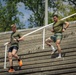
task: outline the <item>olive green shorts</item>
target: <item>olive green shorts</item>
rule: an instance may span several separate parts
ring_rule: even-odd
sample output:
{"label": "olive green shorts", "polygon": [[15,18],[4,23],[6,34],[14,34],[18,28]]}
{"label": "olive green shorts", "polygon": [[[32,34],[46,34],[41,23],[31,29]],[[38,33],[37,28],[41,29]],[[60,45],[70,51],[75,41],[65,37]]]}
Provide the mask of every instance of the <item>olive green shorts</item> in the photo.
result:
{"label": "olive green shorts", "polygon": [[61,41],[63,36],[62,33],[55,33],[54,36],[49,37],[55,42],[58,40],[60,40]]}

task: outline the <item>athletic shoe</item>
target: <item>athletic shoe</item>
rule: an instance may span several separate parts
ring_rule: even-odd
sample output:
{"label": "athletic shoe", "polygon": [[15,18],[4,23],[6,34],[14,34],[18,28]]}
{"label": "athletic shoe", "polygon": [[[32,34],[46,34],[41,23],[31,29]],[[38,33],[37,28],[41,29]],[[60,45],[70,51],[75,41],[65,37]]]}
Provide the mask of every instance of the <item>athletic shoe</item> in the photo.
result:
{"label": "athletic shoe", "polygon": [[19,61],[18,62],[20,67],[23,65],[22,60],[21,60]]}
{"label": "athletic shoe", "polygon": [[55,58],[57,58],[58,59],[63,57],[59,56]]}
{"label": "athletic shoe", "polygon": [[55,52],[56,51],[52,51],[51,54],[54,54]]}
{"label": "athletic shoe", "polygon": [[15,70],[10,68],[8,71],[9,72],[15,72]]}
{"label": "athletic shoe", "polygon": [[56,51],[55,47],[52,45],[51,46],[52,51]]}

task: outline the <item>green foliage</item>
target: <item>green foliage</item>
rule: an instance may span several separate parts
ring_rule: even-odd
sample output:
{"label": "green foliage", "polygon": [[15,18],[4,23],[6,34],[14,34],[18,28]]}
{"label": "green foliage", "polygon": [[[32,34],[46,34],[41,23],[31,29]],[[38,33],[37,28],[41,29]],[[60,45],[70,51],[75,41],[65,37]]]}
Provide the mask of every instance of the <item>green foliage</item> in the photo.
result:
{"label": "green foliage", "polygon": [[[44,13],[45,13],[45,3],[44,3],[44,0],[27,0],[23,2],[25,3],[26,9],[30,10],[30,11],[32,11],[33,13],[32,15],[30,15],[30,18],[28,20],[30,22],[30,26],[29,26],[31,28],[36,26],[43,26],[44,25],[44,17],[45,17],[45,14]],[[69,0],[68,2],[67,0],[48,0],[48,4],[50,5],[48,7],[49,7],[49,9],[51,9],[51,11],[48,12],[48,23],[52,23],[54,21],[52,19],[53,14],[58,14],[60,18],[66,17],[67,16],[74,13],[68,13],[73,11],[70,10],[74,8],[73,5],[69,5],[72,4],[72,0],[71,1]],[[70,19],[70,20],[74,20],[74,18]],[[71,3],[69,4],[69,3]],[[76,1],[75,1],[76,2]],[[74,3],[73,3],[74,4]],[[75,11],[75,10],[74,11]]]}
{"label": "green foliage", "polygon": [[[76,21],[76,15],[74,16],[73,16],[67,19],[67,21]],[[71,8],[69,14],[70,15],[74,13],[76,13],[75,9],[76,10],[75,8]]]}
{"label": "green foliage", "polygon": [[[11,30],[10,25],[14,23],[16,23],[18,25],[19,23],[19,28],[20,28],[22,28],[24,25],[22,23],[21,27],[20,26],[20,21],[18,16],[16,15],[22,15],[22,13],[17,10],[17,6],[16,1],[10,0],[4,0],[6,4],[5,5],[4,7],[1,3],[0,1],[0,32],[7,31]],[[23,25],[23,26],[22,26],[22,25]]]}
{"label": "green foliage", "polygon": [[[22,22],[20,23],[19,17],[16,15],[22,15],[23,17],[23,14],[17,10],[17,3],[22,2],[25,4],[25,11],[26,9],[32,11],[32,16],[31,14],[29,20],[28,18],[29,24],[29,28],[40,26],[43,26],[44,25],[45,11],[45,0],[3,0],[6,2],[6,6],[2,6],[1,1],[0,4],[0,31],[9,31],[10,30],[10,26],[12,23],[16,23],[18,28],[19,29],[20,29],[24,28],[24,24]],[[65,17],[74,13],[76,13],[76,0],[48,0],[48,10],[49,8],[48,17],[48,23],[52,23],[53,22],[52,18],[53,14],[58,14],[60,18],[61,18]],[[68,19],[66,20],[68,21],[72,21],[76,20],[76,16],[74,16]]]}
{"label": "green foliage", "polygon": [[[51,10],[52,8],[52,11],[48,12],[51,14],[48,16],[52,16],[48,19],[51,19],[53,14],[59,14],[57,15],[61,18],[60,19],[69,15],[76,13],[76,9],[75,6],[76,0],[75,1],[73,0],[49,0],[49,6]],[[68,19],[66,20],[68,21],[72,21],[76,20],[76,16],[74,16]],[[51,23],[51,20],[48,22]],[[70,4],[71,4],[71,5],[70,6]]]}
{"label": "green foliage", "polygon": [[44,0],[27,0],[25,1],[24,2],[24,3],[26,7],[26,9],[30,10],[30,12],[31,10],[33,14],[29,16],[31,17],[27,20],[31,23],[28,25],[32,25],[29,27],[33,27],[40,26],[44,25],[44,10],[45,12]]}
{"label": "green foliage", "polygon": [[[74,13],[76,13],[76,0],[67,0],[71,6],[70,5],[70,10],[68,14],[70,15]],[[76,15],[74,16],[73,16],[67,19],[69,21],[76,21]]]}
{"label": "green foliage", "polygon": [[76,8],[76,0],[68,0],[68,2]]}

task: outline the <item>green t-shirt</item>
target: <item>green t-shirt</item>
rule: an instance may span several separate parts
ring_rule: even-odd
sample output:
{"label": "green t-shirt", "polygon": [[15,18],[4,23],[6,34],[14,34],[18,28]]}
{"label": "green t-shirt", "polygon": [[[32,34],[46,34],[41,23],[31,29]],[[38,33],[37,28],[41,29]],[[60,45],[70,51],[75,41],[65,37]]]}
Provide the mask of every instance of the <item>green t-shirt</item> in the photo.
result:
{"label": "green t-shirt", "polygon": [[64,22],[65,24],[65,21],[61,21],[63,20],[59,21],[53,24],[53,28],[55,33],[62,33]]}
{"label": "green t-shirt", "polygon": [[20,33],[16,31],[17,32],[12,32],[11,35],[10,40],[11,46],[15,46],[19,47],[19,41],[15,41],[14,39],[17,39],[21,37],[21,34]]}

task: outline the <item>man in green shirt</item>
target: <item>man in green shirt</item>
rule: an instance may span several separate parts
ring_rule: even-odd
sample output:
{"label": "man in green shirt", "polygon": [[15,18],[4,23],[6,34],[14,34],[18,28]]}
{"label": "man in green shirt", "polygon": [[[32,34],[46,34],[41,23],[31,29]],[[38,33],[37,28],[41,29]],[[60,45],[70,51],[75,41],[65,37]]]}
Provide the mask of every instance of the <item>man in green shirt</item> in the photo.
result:
{"label": "man in green shirt", "polygon": [[[61,34],[68,28],[69,24],[69,23],[62,20],[60,20],[58,19],[58,15],[54,15],[53,18],[54,21],[53,26],[51,32],[55,33],[54,34],[54,36],[52,36],[46,39],[45,43],[52,48],[52,53],[50,54],[53,54],[56,50],[52,44],[51,46],[51,43],[52,41],[56,43],[57,48],[59,55],[57,58],[61,58],[61,49],[60,45],[62,38],[63,35]],[[64,25],[65,25],[65,26],[64,27]]]}
{"label": "man in green shirt", "polygon": [[17,54],[17,52],[19,48],[19,41],[23,40],[23,39],[20,34],[16,29],[16,25],[14,23],[12,26],[11,24],[12,31],[10,39],[10,42],[7,44],[11,44],[10,45],[8,52],[8,56],[9,60],[10,68],[8,72],[14,72],[15,71],[13,67],[13,64],[12,57],[14,57],[18,60],[19,66],[22,66],[22,61]]}

